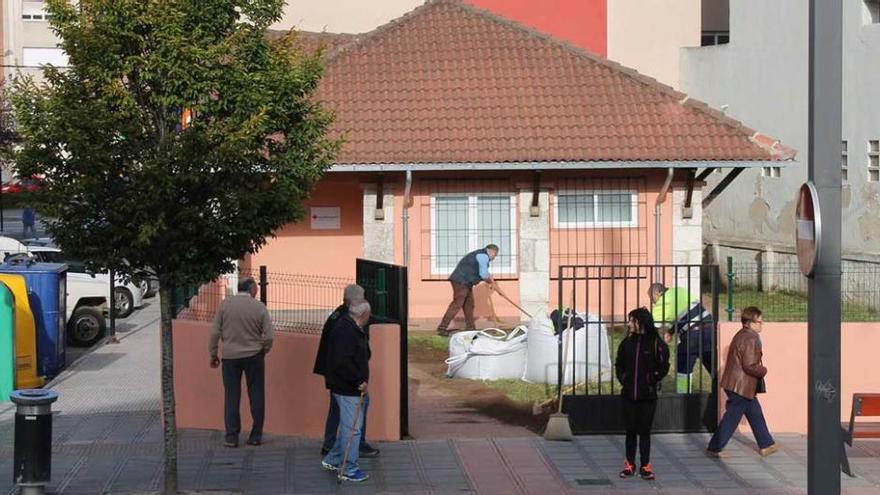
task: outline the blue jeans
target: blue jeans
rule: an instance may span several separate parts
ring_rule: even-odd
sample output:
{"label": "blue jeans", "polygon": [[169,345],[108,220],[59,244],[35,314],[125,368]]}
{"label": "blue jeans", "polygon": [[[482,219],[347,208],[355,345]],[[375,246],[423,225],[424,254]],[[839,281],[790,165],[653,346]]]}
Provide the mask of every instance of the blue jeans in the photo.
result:
{"label": "blue jeans", "polygon": [[[329,410],[325,425],[324,439],[322,448],[328,451],[332,448],[335,442],[340,419],[340,413],[338,405],[331,392],[330,399]],[[361,435],[359,447],[362,449],[366,443],[366,424],[367,412],[370,400],[367,393],[364,398],[363,409],[364,419],[361,424]]]}
{"label": "blue jeans", "polygon": [[359,403],[361,399],[357,396],[348,396],[337,394],[332,394],[340,410],[340,426],[339,433],[330,452],[323,458],[324,462],[341,468],[342,460],[351,437],[351,445],[345,465],[345,474],[350,475],[359,469],[358,463],[359,455],[359,447],[361,436],[361,431],[364,415],[364,408],[360,407],[359,413],[357,412]]}
{"label": "blue jeans", "polygon": [[775,443],[769,431],[757,396],[751,400],[745,398],[731,391],[725,390],[728,397],[726,404],[726,411],[708,446],[708,450],[715,452],[722,451],[734,433],[744,414],[748,421],[759,448],[763,449],[769,447]]}

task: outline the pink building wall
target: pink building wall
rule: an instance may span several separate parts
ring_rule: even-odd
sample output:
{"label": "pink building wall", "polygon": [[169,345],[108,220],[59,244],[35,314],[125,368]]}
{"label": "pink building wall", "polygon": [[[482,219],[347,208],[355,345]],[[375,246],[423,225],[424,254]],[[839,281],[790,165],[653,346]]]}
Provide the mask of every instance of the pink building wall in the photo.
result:
{"label": "pink building wall", "polygon": [[466,0],[466,2],[496,13],[517,22],[571,43],[599,55],[605,56],[607,52],[607,17],[608,13],[607,0],[544,0],[539,2],[534,0]]}
{"label": "pink building wall", "polygon": [[[806,322],[778,323],[765,323],[761,336],[763,344],[763,361],[768,370],[766,380],[768,392],[759,396],[764,414],[771,432],[807,432],[807,326]],[[841,333],[842,364],[841,371],[841,421],[849,421],[853,393],[880,393],[880,375],[872,364],[876,362],[876,350],[880,344],[880,323],[843,323]],[[721,323],[720,336],[719,373],[723,373],[730,341],[741,326],[738,322]],[[719,414],[723,414],[726,395],[719,389]],[[751,434],[747,423],[744,419],[739,430]]]}
{"label": "pink building wall", "polygon": [[[276,332],[274,347],[266,357],[266,414],[264,432],[272,434],[321,438],[329,402],[329,396],[321,376],[313,375],[312,370],[319,340],[319,335],[287,332]],[[188,320],[174,320],[174,351],[176,411],[178,427],[224,430],[223,407],[224,394],[220,369],[209,368],[208,341],[210,323]],[[373,325],[371,329],[371,346],[372,350],[370,387],[371,401],[368,413],[369,437],[373,440],[398,440],[400,429],[399,415],[400,407],[400,333],[398,325]],[[247,434],[251,425],[246,389],[243,384],[242,405],[242,433]]]}

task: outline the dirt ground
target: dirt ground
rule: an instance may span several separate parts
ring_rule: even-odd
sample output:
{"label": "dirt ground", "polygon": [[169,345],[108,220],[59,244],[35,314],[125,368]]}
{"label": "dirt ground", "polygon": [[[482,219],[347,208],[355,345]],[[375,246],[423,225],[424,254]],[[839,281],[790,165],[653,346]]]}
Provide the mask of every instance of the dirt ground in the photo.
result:
{"label": "dirt ground", "polygon": [[512,402],[504,393],[488,387],[479,381],[445,378],[446,368],[444,361],[448,356],[447,352],[432,348],[409,346],[409,383],[410,435],[415,438],[477,438],[507,436],[520,436],[542,433],[547,421],[547,415],[534,415],[530,404]]}

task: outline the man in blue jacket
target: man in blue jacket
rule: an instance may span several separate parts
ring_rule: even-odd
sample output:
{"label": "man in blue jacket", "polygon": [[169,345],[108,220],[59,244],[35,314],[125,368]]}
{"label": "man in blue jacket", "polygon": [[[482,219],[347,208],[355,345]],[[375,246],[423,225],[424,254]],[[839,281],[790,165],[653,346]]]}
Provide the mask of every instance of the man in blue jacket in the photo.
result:
{"label": "man in blue jacket", "polygon": [[327,345],[327,356],[325,381],[339,407],[340,413],[340,429],[332,448],[322,461],[322,468],[331,471],[337,471],[340,478],[344,480],[359,482],[366,480],[370,477],[360,469],[358,464],[361,429],[364,419],[363,401],[368,389],[370,352],[366,334],[364,328],[369,320],[371,310],[368,302],[360,300],[349,307],[348,314],[339,319],[330,333]]}
{"label": "man in blue jacket", "polygon": [[437,334],[443,336],[449,336],[448,326],[459,311],[463,310],[466,323],[466,330],[475,330],[473,286],[485,281],[492,289],[502,293],[489,271],[489,266],[498,254],[499,250],[498,245],[490,244],[484,248],[468,253],[459,262],[449,278],[453,292],[453,298],[437,329]]}

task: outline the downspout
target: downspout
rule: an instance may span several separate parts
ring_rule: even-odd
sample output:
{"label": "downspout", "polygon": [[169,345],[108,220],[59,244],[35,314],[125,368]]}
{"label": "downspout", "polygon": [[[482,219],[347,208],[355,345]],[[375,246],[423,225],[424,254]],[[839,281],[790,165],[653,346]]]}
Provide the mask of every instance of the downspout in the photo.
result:
{"label": "downspout", "polygon": [[410,198],[412,181],[412,174],[411,169],[406,169],[405,187],[403,200],[402,217],[402,222],[403,262],[404,266],[409,266],[409,231],[408,227]]}
{"label": "downspout", "polygon": [[674,176],[674,169],[670,167],[667,170],[667,175],[664,183],[658,195],[655,205],[655,265],[659,267],[655,269],[655,281],[660,281],[659,279],[661,276],[659,266],[661,263],[661,206],[666,200],[669,188]]}

